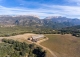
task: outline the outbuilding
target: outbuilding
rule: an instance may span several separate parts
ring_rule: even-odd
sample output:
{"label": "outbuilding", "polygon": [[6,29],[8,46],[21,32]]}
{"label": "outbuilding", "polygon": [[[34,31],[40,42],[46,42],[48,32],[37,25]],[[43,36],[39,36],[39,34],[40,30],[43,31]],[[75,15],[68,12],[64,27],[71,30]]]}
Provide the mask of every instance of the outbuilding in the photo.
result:
{"label": "outbuilding", "polygon": [[45,37],[44,35],[33,35],[35,36],[31,36],[31,38],[27,39],[32,41],[35,42],[36,42]]}

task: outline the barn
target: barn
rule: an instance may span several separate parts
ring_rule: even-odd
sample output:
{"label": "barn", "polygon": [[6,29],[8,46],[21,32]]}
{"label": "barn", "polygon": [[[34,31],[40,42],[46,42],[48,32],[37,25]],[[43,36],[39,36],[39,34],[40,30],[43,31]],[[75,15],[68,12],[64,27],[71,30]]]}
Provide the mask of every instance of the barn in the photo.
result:
{"label": "barn", "polygon": [[36,42],[45,37],[44,35],[33,35],[35,36],[31,36],[31,38],[28,39],[34,42]]}

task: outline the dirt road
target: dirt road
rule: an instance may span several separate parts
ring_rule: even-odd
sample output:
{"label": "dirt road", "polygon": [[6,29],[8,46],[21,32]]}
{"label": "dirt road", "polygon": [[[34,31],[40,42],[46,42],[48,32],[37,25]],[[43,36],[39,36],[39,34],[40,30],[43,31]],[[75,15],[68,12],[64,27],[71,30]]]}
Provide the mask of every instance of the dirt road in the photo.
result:
{"label": "dirt road", "polygon": [[48,40],[48,38],[46,38],[37,42],[33,42],[28,40],[28,41],[37,45],[43,48],[44,50],[49,51],[49,52],[53,57],[57,57],[50,49],[41,45],[40,43]]}
{"label": "dirt road", "polygon": [[37,45],[41,47],[45,50],[49,51],[50,53],[53,57],[58,57],[48,48],[43,46],[38,43],[34,43]]}
{"label": "dirt road", "polygon": [[[1,39],[5,38],[10,39],[17,40],[23,42],[23,41],[27,42],[27,41],[31,43],[34,43],[31,41],[27,40],[27,38],[32,36],[33,35],[37,35],[35,34],[26,33],[26,34],[19,35],[7,37],[0,37],[0,41],[1,43]],[[41,45],[40,44],[40,43],[48,40],[48,38],[44,38],[46,39],[43,39],[37,42],[35,42],[35,44],[41,47],[45,50],[49,51],[49,52],[53,57],[57,57],[50,49]]]}

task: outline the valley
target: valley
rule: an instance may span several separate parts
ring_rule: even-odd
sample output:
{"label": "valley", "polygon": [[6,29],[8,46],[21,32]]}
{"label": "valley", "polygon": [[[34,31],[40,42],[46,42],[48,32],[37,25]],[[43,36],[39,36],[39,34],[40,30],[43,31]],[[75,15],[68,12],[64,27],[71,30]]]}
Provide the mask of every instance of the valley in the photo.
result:
{"label": "valley", "polygon": [[80,0],[0,0],[0,57],[80,57]]}
{"label": "valley", "polygon": [[[80,23],[76,24],[73,23],[76,23],[72,21],[74,21],[74,19],[72,20],[68,19],[70,18],[62,17],[48,17],[45,19],[39,19],[38,17],[30,16],[14,16],[16,17],[8,16],[5,17],[3,16],[0,17],[1,18],[5,20],[6,18],[6,21],[1,20],[0,23],[1,21],[0,26],[0,45],[5,48],[5,47],[8,48],[10,48],[10,44],[1,42],[3,41],[1,40],[4,39],[10,39],[12,41],[14,40],[15,42],[18,41],[21,43],[25,42],[26,43],[29,45],[30,44],[35,44],[36,46],[36,47],[34,46],[37,50],[37,48],[35,47],[41,48],[40,51],[41,49],[46,51],[43,53],[46,53],[46,57],[80,57],[79,52],[80,54],[80,35],[79,37],[80,33],[80,26],[78,24]],[[35,35],[40,35],[40,34],[45,36],[46,37],[42,39],[37,41],[38,42],[32,42],[32,39],[31,41],[27,39],[30,38]],[[15,48],[19,48],[20,47],[16,47],[12,50],[12,54],[13,52],[16,57],[16,53],[15,55],[14,50],[17,52],[18,52],[17,54],[23,57],[23,56],[19,54],[19,52],[23,52],[21,50],[17,51],[16,50]],[[29,57],[30,55],[34,57],[35,56],[37,57],[39,54],[37,56],[33,54],[35,53],[31,52],[35,50],[35,49],[30,52],[32,53],[27,53],[27,56]],[[11,53],[10,55],[6,55],[6,52],[3,53],[0,53],[1,54],[4,54],[5,53],[5,56],[11,56]],[[77,20],[76,22],[80,20],[79,19],[75,19]],[[4,48],[1,48],[1,51],[3,51],[2,49]],[[13,44],[11,44],[11,45],[15,45]],[[4,49],[6,50],[8,49]],[[0,55],[2,56],[4,55]],[[18,55],[17,57],[19,57]],[[66,20],[63,20],[64,19]]]}

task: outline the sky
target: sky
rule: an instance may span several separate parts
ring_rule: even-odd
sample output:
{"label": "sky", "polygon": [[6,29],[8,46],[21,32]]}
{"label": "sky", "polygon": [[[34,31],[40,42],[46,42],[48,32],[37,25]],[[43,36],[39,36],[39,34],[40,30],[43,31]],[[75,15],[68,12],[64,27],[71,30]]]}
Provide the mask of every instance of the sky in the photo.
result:
{"label": "sky", "polygon": [[44,18],[50,16],[61,16],[71,18],[79,18],[80,20],[80,0],[0,0],[0,15],[35,15],[41,17],[39,18]]}

